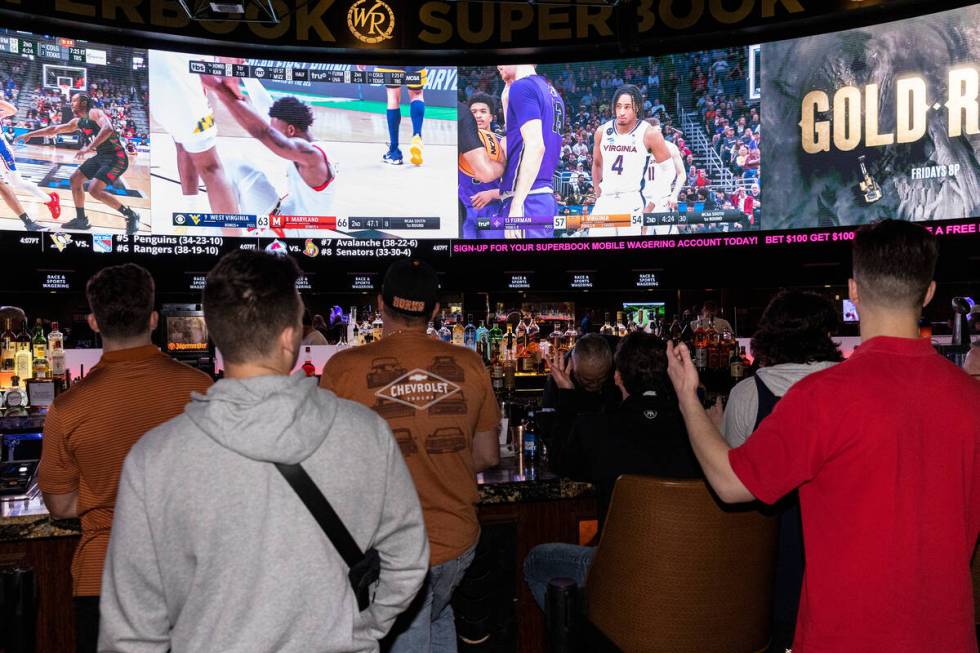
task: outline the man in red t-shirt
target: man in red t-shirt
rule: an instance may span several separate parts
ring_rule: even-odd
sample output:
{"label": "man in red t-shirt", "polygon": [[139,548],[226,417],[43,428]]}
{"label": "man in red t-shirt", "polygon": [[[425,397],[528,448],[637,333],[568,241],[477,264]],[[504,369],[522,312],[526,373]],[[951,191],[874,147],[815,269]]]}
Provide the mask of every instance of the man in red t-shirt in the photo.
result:
{"label": "man in red t-shirt", "polygon": [[980,525],[980,385],[933,350],[929,339],[918,338],[918,321],[923,307],[933,298],[937,245],[931,233],[912,223],[887,220],[861,229],[854,240],[850,297],[860,312],[862,344],[846,362],[797,382],[742,448],[729,450],[696,397],[698,377],[686,345],[668,346],[669,370],[695,451],[712,487],[725,502],[763,501],[771,504],[794,488],[800,488],[806,566],[793,653],[828,653],[861,651],[970,653],[977,652],[970,564]]}

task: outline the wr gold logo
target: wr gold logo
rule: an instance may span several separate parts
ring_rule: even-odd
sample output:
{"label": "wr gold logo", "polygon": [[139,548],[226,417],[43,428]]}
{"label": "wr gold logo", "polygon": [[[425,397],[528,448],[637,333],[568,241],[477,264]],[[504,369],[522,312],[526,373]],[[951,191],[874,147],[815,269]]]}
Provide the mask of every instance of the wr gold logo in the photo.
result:
{"label": "wr gold logo", "polygon": [[395,24],[395,16],[390,6],[381,0],[356,0],[349,9],[347,17],[347,22],[352,35],[363,42],[370,44],[380,43],[391,38]]}

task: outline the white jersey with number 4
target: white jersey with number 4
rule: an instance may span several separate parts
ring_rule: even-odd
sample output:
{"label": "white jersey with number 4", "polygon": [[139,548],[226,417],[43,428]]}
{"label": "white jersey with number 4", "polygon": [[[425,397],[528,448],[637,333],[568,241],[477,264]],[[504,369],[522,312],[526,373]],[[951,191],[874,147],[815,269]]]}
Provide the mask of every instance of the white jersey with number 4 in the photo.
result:
{"label": "white jersey with number 4", "polygon": [[650,125],[641,119],[630,132],[620,133],[616,130],[615,121],[610,121],[604,124],[601,129],[602,141],[600,147],[603,165],[600,197],[630,194],[638,195],[646,173],[648,153],[644,144],[644,137]]}
{"label": "white jersey with number 4", "polygon": [[322,184],[312,188],[303,178],[294,163],[288,162],[287,172],[288,194],[283,200],[279,211],[282,215],[331,216],[333,193],[333,168],[326,153],[328,146],[325,142],[312,142],[311,145],[320,152],[330,171],[329,179],[325,177]]}

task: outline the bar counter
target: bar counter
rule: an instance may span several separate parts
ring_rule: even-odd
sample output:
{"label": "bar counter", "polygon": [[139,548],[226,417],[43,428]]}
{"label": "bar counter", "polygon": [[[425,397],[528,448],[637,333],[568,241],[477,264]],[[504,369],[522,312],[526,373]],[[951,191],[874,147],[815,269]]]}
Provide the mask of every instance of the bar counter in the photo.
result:
{"label": "bar counter", "polygon": [[[478,510],[483,531],[475,562],[464,586],[472,579],[468,595],[481,614],[470,637],[483,642],[473,645],[461,645],[460,651],[538,652],[544,648],[544,621],[523,581],[521,565],[528,551],[539,543],[559,541],[577,543],[580,538],[580,522],[595,519],[595,505],[591,485],[559,478],[547,472],[519,474],[515,458],[504,458],[499,466],[478,475],[481,499]],[[34,496],[0,501],[0,566],[34,568],[37,586],[37,653],[60,653],[74,649],[73,610],[71,600],[71,560],[81,532],[78,519],[51,520],[35,487]],[[457,605],[457,622],[467,613],[467,605]]]}

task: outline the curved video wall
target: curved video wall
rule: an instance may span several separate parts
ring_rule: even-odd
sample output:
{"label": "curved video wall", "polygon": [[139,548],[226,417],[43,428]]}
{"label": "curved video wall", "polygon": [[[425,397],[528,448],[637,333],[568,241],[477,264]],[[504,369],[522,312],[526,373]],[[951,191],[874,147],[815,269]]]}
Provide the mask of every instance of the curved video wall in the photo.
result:
{"label": "curved video wall", "polygon": [[933,222],[980,216],[979,7],[975,6],[888,24],[761,45],[648,57],[561,64],[470,67],[324,64],[233,58],[120,47],[17,32],[0,32],[1,230],[91,234],[93,249],[124,235],[220,238],[318,239],[468,240],[587,239],[742,233],[860,225],[884,217]]}

